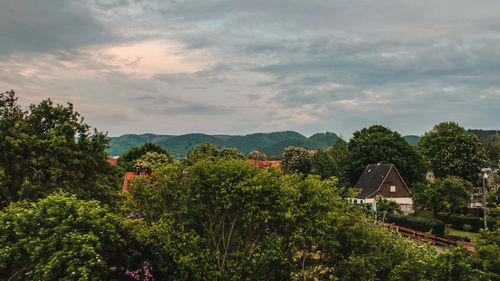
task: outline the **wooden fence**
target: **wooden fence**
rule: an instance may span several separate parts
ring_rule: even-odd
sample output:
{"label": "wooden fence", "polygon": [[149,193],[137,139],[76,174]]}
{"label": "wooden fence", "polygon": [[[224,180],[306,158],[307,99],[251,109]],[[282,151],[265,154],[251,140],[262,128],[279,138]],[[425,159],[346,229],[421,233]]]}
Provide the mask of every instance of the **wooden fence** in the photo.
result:
{"label": "wooden fence", "polygon": [[402,236],[422,241],[430,243],[434,245],[442,246],[447,247],[463,246],[471,253],[475,253],[475,245],[472,243],[451,240],[431,234],[414,230],[408,228],[402,227],[388,223],[377,221],[373,221],[377,226],[386,228],[388,231],[400,233]]}

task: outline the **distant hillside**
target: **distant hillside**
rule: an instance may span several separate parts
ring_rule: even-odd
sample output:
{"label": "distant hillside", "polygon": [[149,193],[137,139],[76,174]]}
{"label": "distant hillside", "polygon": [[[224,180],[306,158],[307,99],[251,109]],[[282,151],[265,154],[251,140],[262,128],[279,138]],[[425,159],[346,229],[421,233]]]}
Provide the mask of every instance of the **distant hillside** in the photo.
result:
{"label": "distant hillside", "polygon": [[405,140],[411,145],[416,146],[421,139],[421,137],[414,135],[406,135],[408,136],[404,136]]}
{"label": "distant hillside", "polygon": [[292,131],[283,131],[285,132],[259,133],[240,136],[224,135],[189,134],[177,136],[148,134],[136,135],[130,134],[117,137],[111,137],[109,152],[112,156],[119,155],[134,146],[139,146],[148,141],[159,144],[173,154],[179,157],[185,156],[190,148],[195,145],[208,142],[220,148],[224,147],[237,149],[241,152],[246,153],[259,149],[267,155],[281,155],[286,147],[293,146],[306,147],[310,149],[326,149],[332,145],[338,137],[334,132],[318,133],[308,138],[299,133]]}

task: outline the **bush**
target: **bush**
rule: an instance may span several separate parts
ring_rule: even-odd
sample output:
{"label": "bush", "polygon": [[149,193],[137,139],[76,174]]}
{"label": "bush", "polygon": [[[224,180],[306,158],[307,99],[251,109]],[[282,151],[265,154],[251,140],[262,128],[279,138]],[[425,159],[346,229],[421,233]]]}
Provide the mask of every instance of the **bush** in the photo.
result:
{"label": "bush", "polygon": [[[482,219],[483,218],[467,216],[453,215],[448,216],[443,214],[444,213],[438,213],[437,218],[443,221],[447,224],[451,224],[452,228],[467,231],[464,227],[465,224],[470,225],[471,227],[470,231],[474,232],[478,232],[480,228],[481,229],[484,228],[484,223]],[[494,221],[490,220],[488,220],[488,226],[490,227],[494,227]]]}
{"label": "bush", "polygon": [[387,216],[387,221],[402,227],[410,228],[417,231],[426,232],[432,231],[433,234],[440,235],[444,235],[445,224],[441,220],[435,219],[428,219],[420,217],[397,215],[391,214]]}

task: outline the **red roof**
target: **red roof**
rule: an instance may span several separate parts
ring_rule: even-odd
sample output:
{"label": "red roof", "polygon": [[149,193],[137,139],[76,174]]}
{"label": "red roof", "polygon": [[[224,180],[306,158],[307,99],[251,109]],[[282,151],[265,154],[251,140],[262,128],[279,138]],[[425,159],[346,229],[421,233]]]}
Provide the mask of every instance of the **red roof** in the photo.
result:
{"label": "red roof", "polygon": [[271,166],[280,167],[282,161],[279,160],[275,161],[268,161],[258,160],[248,159],[248,161],[254,165],[261,167]]}
{"label": "red roof", "polygon": [[113,165],[116,165],[117,161],[117,159],[115,158],[109,158],[111,159],[107,159],[107,162]]}
{"label": "red roof", "polygon": [[[129,185],[130,181],[132,181],[137,175],[133,172],[127,172],[125,176],[123,187],[122,189],[122,193],[128,192],[131,188]],[[149,176],[149,174],[145,173],[141,173],[140,176]]]}

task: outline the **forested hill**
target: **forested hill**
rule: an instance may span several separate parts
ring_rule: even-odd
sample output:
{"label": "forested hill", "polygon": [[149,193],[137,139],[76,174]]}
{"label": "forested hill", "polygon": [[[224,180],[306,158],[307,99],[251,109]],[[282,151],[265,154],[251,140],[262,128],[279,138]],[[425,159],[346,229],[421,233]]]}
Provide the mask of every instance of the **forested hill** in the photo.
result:
{"label": "forested hill", "polygon": [[288,146],[306,147],[310,149],[326,149],[333,145],[338,137],[335,133],[328,132],[315,134],[308,138],[301,134],[293,131],[285,131],[283,132],[259,133],[244,135],[221,135],[189,134],[176,136],[170,135],[140,134],[142,135],[129,134],[118,137],[111,137],[109,152],[111,156],[116,156],[128,150],[134,146],[139,146],[146,142],[151,142],[159,144],[176,156],[185,156],[190,148],[195,145],[208,142],[220,148],[224,147],[237,149],[241,152],[248,153],[260,148],[262,152],[268,155],[281,155]]}
{"label": "forested hill", "polygon": [[412,135],[406,135],[408,136],[404,136],[404,139],[411,145],[412,145],[416,146],[421,139],[421,137],[420,136]]}

